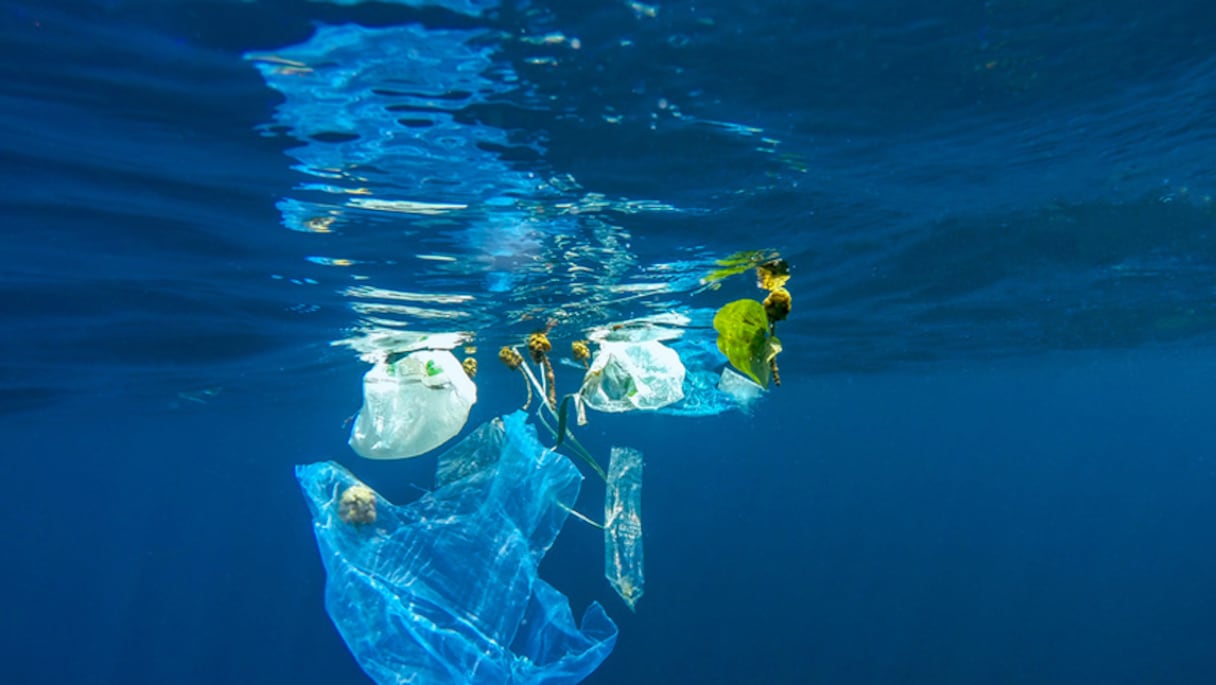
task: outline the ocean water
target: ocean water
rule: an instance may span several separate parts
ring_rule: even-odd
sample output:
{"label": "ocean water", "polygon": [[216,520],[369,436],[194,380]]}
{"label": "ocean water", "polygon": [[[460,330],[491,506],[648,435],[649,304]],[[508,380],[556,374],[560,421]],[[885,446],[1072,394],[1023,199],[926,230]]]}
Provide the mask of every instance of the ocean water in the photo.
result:
{"label": "ocean water", "polygon": [[[476,347],[479,398],[468,428],[520,407],[524,389],[493,357],[552,319],[561,348],[594,326],[675,312],[689,316],[684,339],[713,342],[706,314],[734,299],[763,297],[748,274],[707,285],[706,277],[733,253],[764,249],[789,261],[793,313],[779,325],[781,382],[747,409],[706,417],[595,414],[578,435],[595,454],[623,444],[645,452],[646,593],[632,614],[603,580],[602,536],[570,520],[540,574],[569,596],[576,615],[598,600],[621,628],[616,650],[586,683],[1211,683],[1216,667],[1216,112],[1216,13],[1204,2],[993,0],[986,2],[678,2],[449,0],[365,3],[356,0],[0,2],[0,194],[5,220],[0,232],[0,424],[8,485],[0,503],[3,542],[2,683],[367,683],[322,605],[324,576],[293,465],[335,459],[394,501],[410,501],[432,485],[435,454],[392,462],[362,460],[345,444],[368,362],[430,333],[460,334]],[[576,390],[582,369],[558,364],[562,391]],[[587,480],[584,508],[594,512],[602,495]]]}

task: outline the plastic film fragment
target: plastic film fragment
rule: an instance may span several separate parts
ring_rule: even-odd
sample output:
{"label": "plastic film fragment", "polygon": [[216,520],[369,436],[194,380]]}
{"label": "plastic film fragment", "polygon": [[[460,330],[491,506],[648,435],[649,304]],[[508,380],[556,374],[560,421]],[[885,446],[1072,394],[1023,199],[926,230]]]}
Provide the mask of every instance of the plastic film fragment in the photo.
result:
{"label": "plastic film fragment", "polygon": [[437,488],[409,504],[398,506],[385,500],[333,462],[297,467],[296,473],[312,514],[316,539],[327,574],[325,600],[329,615],[364,672],[378,685],[424,683],[431,685],[571,685],[584,679],[609,655],[615,643],[618,630],[599,604],[593,602],[577,624],[565,596],[536,575],[538,565],[558,534],[578,494],[582,477],[570,460],[541,446],[522,412],[482,426],[441,458]]}
{"label": "plastic film fragment", "polygon": [[631,610],[636,610],[636,603],[644,594],[643,541],[641,517],[641,498],[643,457],[640,451],[629,448],[613,447],[610,455],[605,502],[605,575],[614,589]]}

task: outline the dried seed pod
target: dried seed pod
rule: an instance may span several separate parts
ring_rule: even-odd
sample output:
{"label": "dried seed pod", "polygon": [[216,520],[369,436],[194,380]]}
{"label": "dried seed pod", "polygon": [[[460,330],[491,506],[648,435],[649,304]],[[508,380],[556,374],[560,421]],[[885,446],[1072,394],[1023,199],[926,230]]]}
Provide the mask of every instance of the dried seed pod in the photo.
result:
{"label": "dried seed pod", "polygon": [[362,525],[374,523],[376,519],[376,504],[375,493],[368,487],[362,484],[349,486],[342,494],[339,501],[339,517],[343,522],[353,525]]}
{"label": "dried seed pod", "polygon": [[530,335],[527,340],[527,345],[532,358],[537,364],[542,363],[548,353],[553,348],[545,332],[537,332]]}
{"label": "dried seed pod", "polygon": [[571,345],[574,359],[583,363],[584,367],[588,367],[588,361],[590,358],[590,352],[588,342],[585,340],[573,341]]}
{"label": "dried seed pod", "polygon": [[516,370],[523,364],[523,357],[519,352],[509,347],[504,346],[499,353],[499,359],[511,370]]}
{"label": "dried seed pod", "polygon": [[772,291],[766,298],[763,303],[764,309],[770,324],[783,320],[787,317],[791,309],[792,300],[788,291],[783,288],[779,288]]}

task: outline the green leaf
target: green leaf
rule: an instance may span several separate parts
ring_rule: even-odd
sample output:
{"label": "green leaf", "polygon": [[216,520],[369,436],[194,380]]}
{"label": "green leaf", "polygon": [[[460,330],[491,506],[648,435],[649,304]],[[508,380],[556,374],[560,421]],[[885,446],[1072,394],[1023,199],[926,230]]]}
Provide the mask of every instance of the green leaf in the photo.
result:
{"label": "green leaf", "polygon": [[742,299],[727,304],[718,311],[714,319],[714,328],[718,333],[717,346],[726,356],[733,367],[750,378],[762,387],[767,388],[771,377],[770,362],[780,350],[780,343],[770,336],[768,322],[763,305],[756,300]]}
{"label": "green leaf", "polygon": [[565,395],[559,405],[558,416],[558,424],[556,442],[553,450],[558,449],[562,444],[565,438],[567,430],[568,414],[568,409],[571,395]]}

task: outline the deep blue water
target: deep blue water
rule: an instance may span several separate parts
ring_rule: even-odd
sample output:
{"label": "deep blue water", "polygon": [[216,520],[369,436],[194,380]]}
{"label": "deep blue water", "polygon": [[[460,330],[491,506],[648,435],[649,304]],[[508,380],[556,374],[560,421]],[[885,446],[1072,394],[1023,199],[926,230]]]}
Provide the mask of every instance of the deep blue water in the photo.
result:
{"label": "deep blue water", "polygon": [[[0,418],[9,484],[0,511],[5,536],[2,680],[7,683],[365,683],[322,607],[323,573],[292,465],[334,458],[397,502],[430,488],[435,457],[373,463],[349,451],[345,422],[359,407],[364,361],[422,333],[475,333],[481,370],[470,427],[519,407],[521,390],[493,354],[554,317],[563,346],[590,326],[659,312],[703,312],[757,292],[746,275],[702,290],[714,262],[740,250],[775,249],[792,264],[793,316],[782,325],[781,383],[751,409],[708,418],[597,414],[580,435],[595,453],[623,443],[645,452],[646,595],[632,615],[602,579],[602,537],[572,521],[540,569],[576,609],[600,600],[622,629],[617,649],[587,683],[1211,683],[1216,672],[1216,428],[1216,32],[1216,12],[1201,2],[618,2],[110,2],[0,3],[0,195],[6,219],[0,233]],[[559,365],[569,391],[580,374]],[[589,479],[585,508],[600,506]],[[713,336],[701,322],[687,336]]]}

